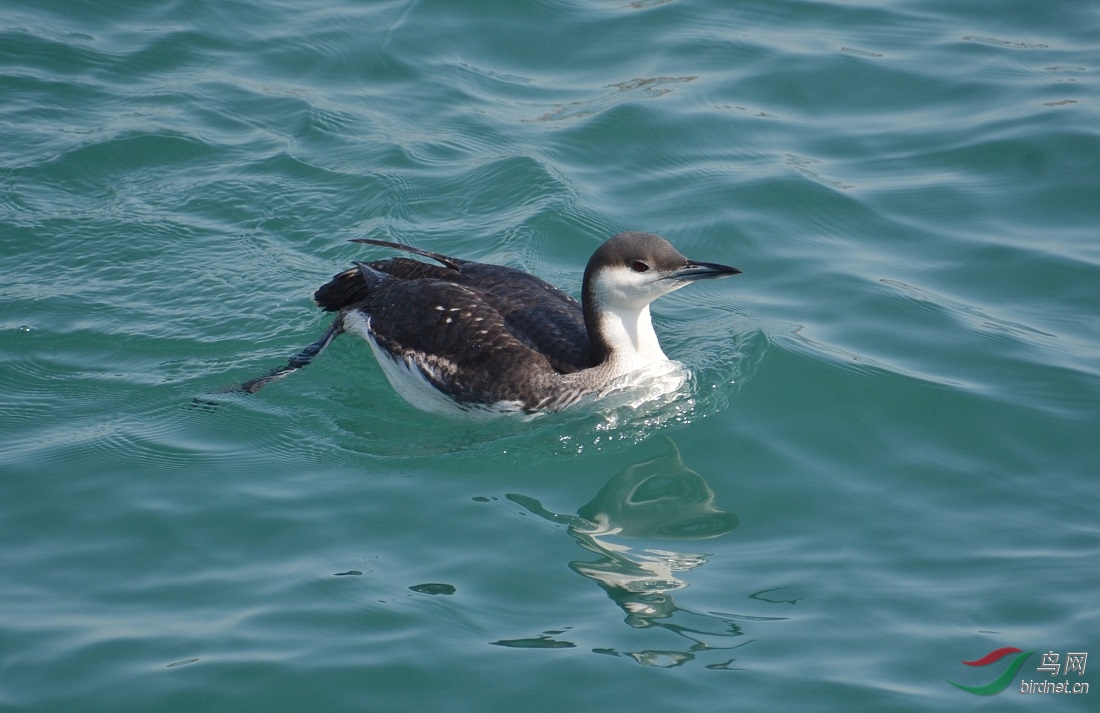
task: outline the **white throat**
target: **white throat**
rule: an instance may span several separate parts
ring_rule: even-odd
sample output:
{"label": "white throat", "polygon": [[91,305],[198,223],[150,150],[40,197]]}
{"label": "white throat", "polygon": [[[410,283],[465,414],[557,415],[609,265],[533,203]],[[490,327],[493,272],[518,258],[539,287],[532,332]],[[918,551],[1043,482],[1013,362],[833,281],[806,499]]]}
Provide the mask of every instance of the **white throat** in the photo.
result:
{"label": "white throat", "polygon": [[669,361],[662,349],[652,325],[648,303],[639,309],[623,308],[601,310],[598,322],[598,328],[610,350],[611,366],[617,376],[648,367],[654,364]]}

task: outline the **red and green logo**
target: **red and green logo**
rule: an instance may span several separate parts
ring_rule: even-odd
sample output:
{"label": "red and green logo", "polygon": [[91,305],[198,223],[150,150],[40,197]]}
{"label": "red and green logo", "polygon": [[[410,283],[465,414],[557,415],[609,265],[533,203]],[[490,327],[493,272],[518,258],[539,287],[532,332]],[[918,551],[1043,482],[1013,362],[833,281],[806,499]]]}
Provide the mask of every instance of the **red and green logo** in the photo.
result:
{"label": "red and green logo", "polygon": [[968,666],[986,666],[996,662],[1010,655],[1017,654],[1003,673],[990,683],[982,686],[967,686],[947,680],[954,686],[964,691],[977,695],[989,696],[999,693],[1008,687],[1023,664],[1033,651],[1024,652],[1020,649],[1012,647],[1005,647],[995,650],[974,661],[961,661]]}

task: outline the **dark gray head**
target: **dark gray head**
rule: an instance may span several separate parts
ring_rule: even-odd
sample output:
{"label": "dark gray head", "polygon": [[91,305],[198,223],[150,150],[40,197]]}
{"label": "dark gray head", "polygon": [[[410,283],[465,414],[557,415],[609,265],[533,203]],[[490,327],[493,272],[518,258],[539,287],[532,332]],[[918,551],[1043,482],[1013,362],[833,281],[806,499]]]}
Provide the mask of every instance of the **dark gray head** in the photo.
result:
{"label": "dark gray head", "polygon": [[655,299],[695,281],[733,276],[740,273],[739,269],[724,265],[690,260],[679,252],[666,240],[658,235],[641,232],[625,232],[612,237],[597,249],[590,259],[584,273],[583,296],[585,321],[597,360],[601,360],[604,347],[594,332],[601,313],[640,313]]}
{"label": "dark gray head", "polygon": [[655,234],[640,232],[625,232],[612,237],[597,249],[588,262],[584,277],[584,295],[586,302],[591,298],[606,308],[641,308],[661,296],[697,280],[727,277],[741,273],[739,269],[724,265],[689,260],[663,238]]}

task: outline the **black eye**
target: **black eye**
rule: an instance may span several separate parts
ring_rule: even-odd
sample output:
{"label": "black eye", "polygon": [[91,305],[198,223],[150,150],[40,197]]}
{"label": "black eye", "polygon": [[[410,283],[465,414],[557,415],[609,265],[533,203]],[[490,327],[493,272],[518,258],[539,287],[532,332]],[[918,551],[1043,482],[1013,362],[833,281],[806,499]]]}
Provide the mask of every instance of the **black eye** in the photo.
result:
{"label": "black eye", "polygon": [[649,265],[644,262],[640,260],[635,260],[630,263],[630,268],[632,271],[640,273],[648,271],[650,269]]}

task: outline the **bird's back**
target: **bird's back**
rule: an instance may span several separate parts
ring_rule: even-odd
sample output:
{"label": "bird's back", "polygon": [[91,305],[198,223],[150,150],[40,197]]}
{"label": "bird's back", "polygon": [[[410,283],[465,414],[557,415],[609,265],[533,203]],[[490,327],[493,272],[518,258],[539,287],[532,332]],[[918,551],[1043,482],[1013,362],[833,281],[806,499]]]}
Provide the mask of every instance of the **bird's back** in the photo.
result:
{"label": "bird's back", "polygon": [[358,313],[370,318],[370,337],[392,357],[415,362],[439,380],[434,385],[458,400],[476,402],[490,398],[531,403],[538,401],[536,381],[544,384],[547,376],[567,374],[594,366],[581,305],[564,292],[527,273],[507,267],[435,256],[448,262],[438,265],[403,257],[365,263],[338,274],[315,292],[315,301],[325,310]]}

